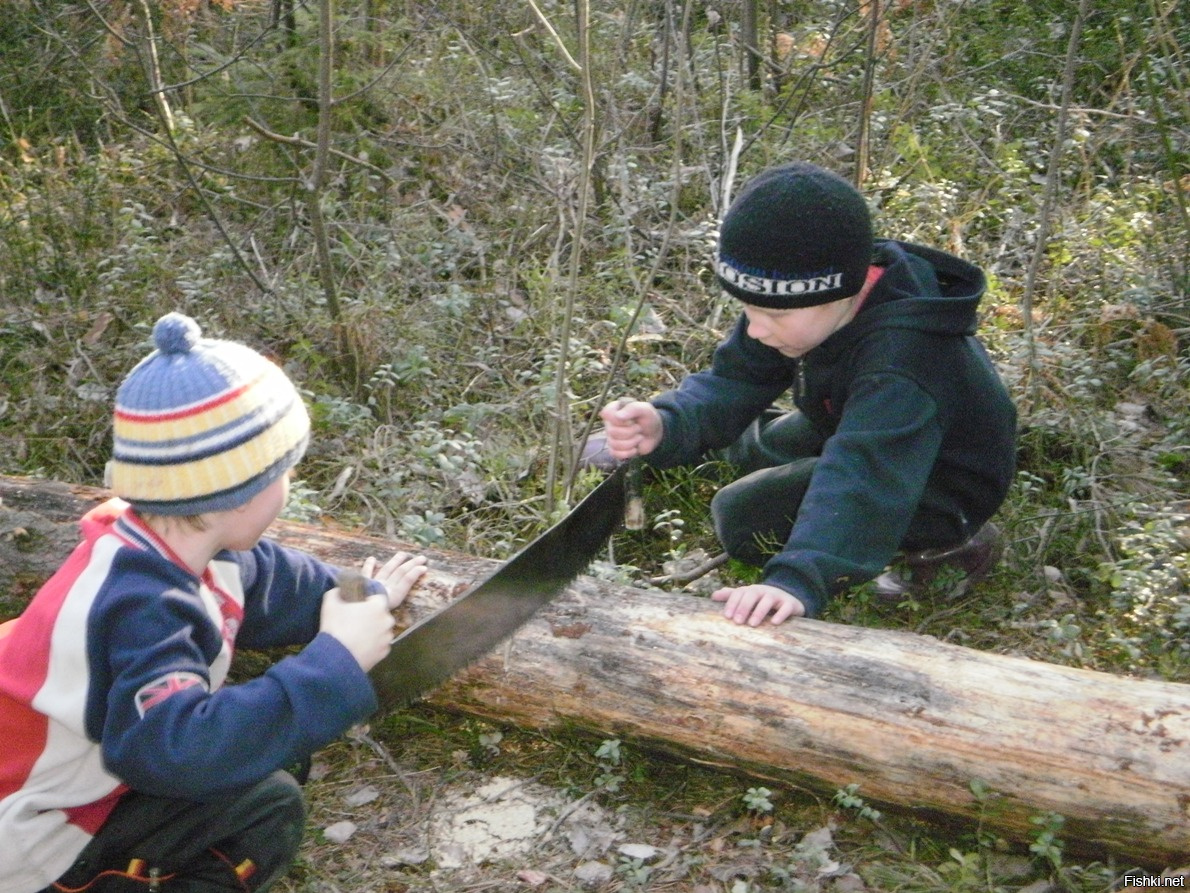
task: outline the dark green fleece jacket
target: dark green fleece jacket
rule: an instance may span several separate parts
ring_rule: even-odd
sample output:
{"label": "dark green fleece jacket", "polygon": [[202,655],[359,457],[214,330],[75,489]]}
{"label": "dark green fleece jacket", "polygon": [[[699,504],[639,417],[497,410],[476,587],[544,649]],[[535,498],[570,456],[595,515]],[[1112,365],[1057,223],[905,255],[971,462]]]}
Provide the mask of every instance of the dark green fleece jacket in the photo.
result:
{"label": "dark green fleece jacket", "polygon": [[731,335],[716,350],[710,370],[688,376],[678,388],[653,400],[665,424],[662,442],[645,460],[659,468],[697,462],[709,450],[728,446],[787,390],[826,442],[784,548],[766,564],[764,580],[797,596],[814,617],[832,594],[876,577],[896,554],[923,497],[955,506],[973,532],[995,512],[1005,497],[1015,472],[1016,411],[982,344],[975,337],[976,309],[986,287],[983,273],[970,263],[932,248],[878,239],[873,263],[884,271],[856,317],[799,360],[790,358],[746,335],[747,321],[742,315]]}

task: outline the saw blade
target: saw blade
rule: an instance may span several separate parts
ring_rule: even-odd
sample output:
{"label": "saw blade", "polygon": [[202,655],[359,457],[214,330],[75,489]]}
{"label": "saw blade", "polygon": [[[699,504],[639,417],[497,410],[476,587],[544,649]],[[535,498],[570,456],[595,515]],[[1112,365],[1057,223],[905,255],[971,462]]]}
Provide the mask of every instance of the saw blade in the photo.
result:
{"label": "saw blade", "polygon": [[395,640],[389,654],[370,671],[382,709],[391,709],[411,702],[487,652],[530,619],[536,611],[564,590],[582,572],[625,518],[625,466],[621,465],[562,519],[485,579],[448,605],[407,629]]}

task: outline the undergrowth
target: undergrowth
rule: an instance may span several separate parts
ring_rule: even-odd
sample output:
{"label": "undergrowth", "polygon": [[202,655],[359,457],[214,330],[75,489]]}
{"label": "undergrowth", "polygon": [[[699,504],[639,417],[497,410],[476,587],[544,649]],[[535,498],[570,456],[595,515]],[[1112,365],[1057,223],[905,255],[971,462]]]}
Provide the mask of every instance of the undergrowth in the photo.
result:
{"label": "undergrowth", "polygon": [[[121,377],[144,354],[152,321],[171,309],[195,315],[208,335],[241,339],[277,358],[304,390],[315,428],[290,510],[295,517],[358,526],[412,542],[500,558],[513,554],[596,481],[581,474],[558,506],[544,479],[554,447],[569,471],[574,444],[605,396],[657,394],[704,365],[738,309],[715,291],[708,263],[726,187],[773,163],[802,157],[848,173],[856,168],[859,124],[869,127],[866,183],[881,233],[960,252],[990,275],[980,329],[1020,409],[1019,477],[998,517],[1009,549],[994,577],[958,601],[881,606],[860,586],[831,605],[827,620],[917,631],[974,647],[1113,672],[1190,682],[1190,308],[1187,291],[1185,9],[1167,2],[1097,4],[1079,52],[1067,143],[1048,173],[1072,4],[893,3],[870,97],[863,95],[864,27],[852,3],[772,4],[764,26],[793,40],[789,55],[769,55],[759,91],[742,81],[734,8],[712,3],[671,18],[656,7],[598,11],[593,21],[599,124],[584,242],[575,246],[581,97],[573,72],[527,6],[376,4],[371,24],[344,11],[340,24],[329,180],[316,200],[329,226],[334,293],[322,281],[308,205],[317,119],[314,17],[301,8],[292,34],[273,26],[263,6],[229,3],[198,16],[164,3],[163,63],[177,114],[172,135],[152,116],[144,76],[129,48],[96,43],[85,9],[20,0],[0,27],[0,471],[99,485],[110,444],[110,403]],[[705,509],[731,469],[714,464],[645,476],[646,528],[617,535],[598,571],[693,598],[755,572],[730,563],[687,585],[657,581],[719,553]],[[969,837],[874,868],[873,886],[901,890],[1000,890],[995,842]],[[566,355],[561,443],[553,443],[567,266],[576,250],[582,263]],[[584,744],[554,752],[556,781],[589,792],[598,762]],[[1062,866],[1067,889],[1103,890],[1102,876]],[[568,10],[542,4],[564,43],[575,39]],[[716,816],[743,803],[733,788],[709,806]],[[682,792],[707,781],[675,768]],[[634,769],[607,770],[632,791]],[[1037,235],[1048,212],[1049,238],[1038,253]],[[816,802],[819,820],[840,806]],[[773,874],[767,888],[797,888]]]}

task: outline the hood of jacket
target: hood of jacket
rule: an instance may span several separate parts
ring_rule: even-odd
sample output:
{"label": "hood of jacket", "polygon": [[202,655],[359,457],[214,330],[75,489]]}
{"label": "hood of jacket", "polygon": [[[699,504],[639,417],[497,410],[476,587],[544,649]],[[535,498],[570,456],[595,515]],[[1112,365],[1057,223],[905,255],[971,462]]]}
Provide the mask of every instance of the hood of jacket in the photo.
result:
{"label": "hood of jacket", "polygon": [[935,334],[974,335],[978,323],[977,308],[986,288],[986,280],[982,271],[975,265],[943,251],[924,246],[891,240],[876,240],[873,263],[885,269],[862,309],[854,319],[815,349],[824,359],[843,350],[875,329],[900,328]]}

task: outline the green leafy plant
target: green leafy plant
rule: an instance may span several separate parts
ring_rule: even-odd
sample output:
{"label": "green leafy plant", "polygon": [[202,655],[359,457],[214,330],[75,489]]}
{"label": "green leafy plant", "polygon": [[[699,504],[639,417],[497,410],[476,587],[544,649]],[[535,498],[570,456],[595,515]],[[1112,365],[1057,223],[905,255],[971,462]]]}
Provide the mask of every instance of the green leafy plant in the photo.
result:
{"label": "green leafy plant", "polygon": [[626,779],[622,769],[623,755],[621,741],[617,739],[605,739],[595,751],[598,768],[595,782],[597,789],[609,793],[617,793]]}
{"label": "green leafy plant", "polygon": [[772,800],[773,792],[765,787],[750,787],[742,796],[745,808],[750,812],[761,814],[768,814],[772,812],[774,807]]}
{"label": "green leafy plant", "polygon": [[1038,829],[1029,848],[1031,853],[1055,872],[1060,872],[1063,867],[1063,859],[1064,841],[1058,836],[1065,824],[1065,817],[1052,812],[1031,817],[1030,822]]}
{"label": "green leafy plant", "polygon": [[616,867],[616,874],[622,878],[626,889],[634,890],[646,888],[653,874],[653,867],[641,859],[628,856],[621,856]]}
{"label": "green leafy plant", "polygon": [[841,808],[853,811],[860,817],[875,822],[879,822],[883,815],[867,803],[858,793],[860,787],[858,783],[852,783],[836,791],[832,801]]}

